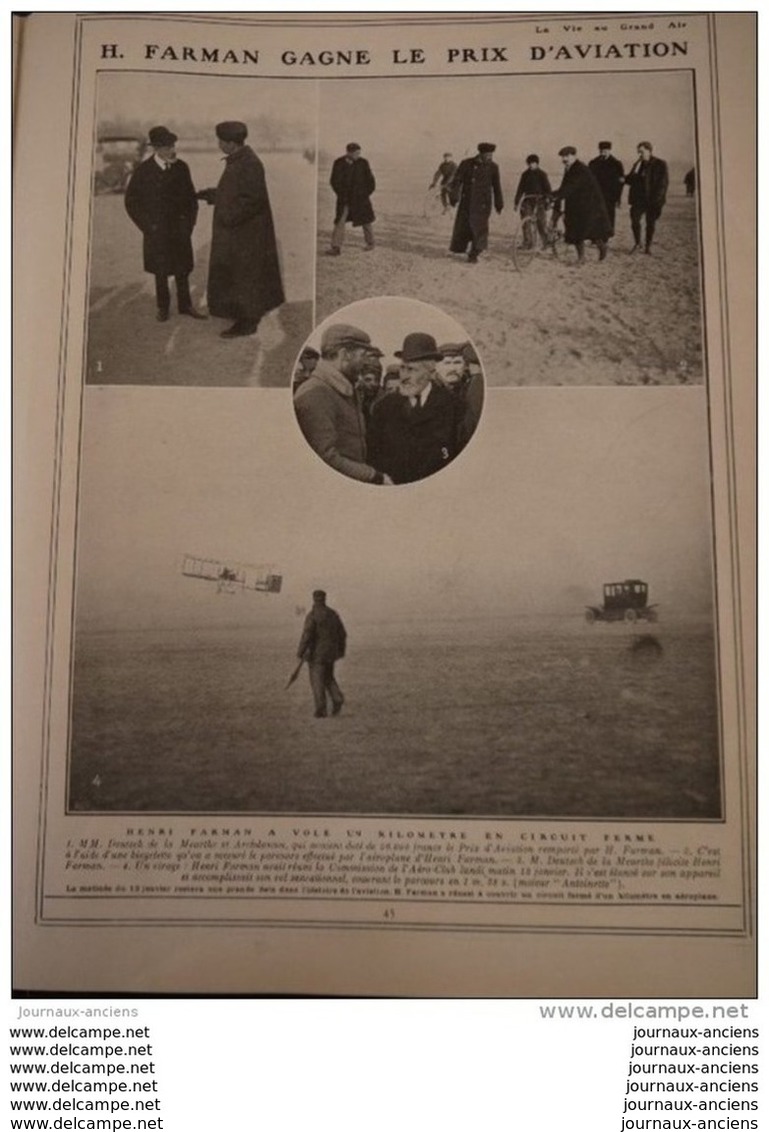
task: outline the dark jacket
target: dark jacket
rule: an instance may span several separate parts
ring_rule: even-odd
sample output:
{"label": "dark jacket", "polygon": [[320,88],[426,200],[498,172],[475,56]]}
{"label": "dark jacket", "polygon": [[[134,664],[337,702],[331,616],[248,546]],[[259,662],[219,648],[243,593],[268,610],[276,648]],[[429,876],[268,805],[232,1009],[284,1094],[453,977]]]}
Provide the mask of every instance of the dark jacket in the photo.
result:
{"label": "dark jacket", "polygon": [[216,317],[258,321],[265,314],[281,305],[285,300],[281,279],[274,225],[262,162],[249,146],[245,145],[225,158],[225,167],[214,195],[214,210],[207,294],[210,313]]}
{"label": "dark jacket", "polygon": [[347,634],[341,618],[334,610],[318,602],[314,602],[313,607],[306,617],[297,655],[311,663],[331,663],[345,656]]}
{"label": "dark jacket", "polygon": [[131,177],[124,198],[125,207],[131,219],[143,233],[143,263],[145,271],[155,275],[186,275],[192,271],[194,264],[191,238],[198,212],[198,205],[188,165],[179,159],[164,172],[152,156],[140,164]]}
{"label": "dark jacket", "polygon": [[611,235],[611,226],[603,195],[597,181],[586,165],[576,159],[565,171],[561,184],[555,196],[556,201],[562,201],[564,206],[565,238],[568,243],[577,243],[587,240],[606,241]]}
{"label": "dark jacket", "polygon": [[452,161],[442,161],[436,171],[429,187],[433,188],[440,182],[441,187],[449,184],[454,177],[457,170],[457,164]]}
{"label": "dark jacket", "polygon": [[463,381],[459,391],[462,407],[458,425],[458,438],[460,449],[467,443],[474,433],[480,420],[484,399],[484,380],[480,373],[475,373],[470,375]]}
{"label": "dark jacket", "polygon": [[665,204],[669,180],[667,163],[663,160],[652,156],[646,163],[639,159],[635,162],[626,179],[629,189],[629,206],[653,211],[659,216]]}
{"label": "dark jacket", "polygon": [[524,196],[550,196],[552,191],[548,176],[542,168],[532,169],[527,168],[520,176],[514,202],[516,208]]}
{"label": "dark jacket", "polygon": [[498,166],[493,162],[486,162],[478,156],[462,160],[451,187],[452,195],[458,191],[458,203],[450,247],[451,252],[465,252],[469,243],[473,242],[476,251],[482,251],[487,247],[488,241],[489,216],[493,205],[497,212],[502,212],[503,200]]}
{"label": "dark jacket", "polygon": [[624,184],[624,169],[622,163],[611,154],[605,157],[597,156],[590,161],[588,167],[593,174],[600,187],[607,204],[616,206],[620,203]]}
{"label": "dark jacket", "polygon": [[369,430],[369,457],[376,467],[391,477],[394,483],[401,484],[417,481],[431,475],[450,462],[460,451],[459,425],[464,409],[463,401],[437,383],[433,383],[424,406],[412,407],[408,398],[398,393],[386,396],[374,405]]}
{"label": "dark jacket", "polygon": [[337,198],[335,217],[335,223],[340,220],[345,206],[348,208],[347,221],[356,226],[372,223],[376,218],[369,198],[376,188],[375,179],[367,160],[361,156],[352,162],[343,156],[334,160],[330,180],[330,184]]}
{"label": "dark jacket", "polygon": [[297,388],[294,398],[295,413],[304,437],[317,454],[329,465],[345,475],[363,482],[377,482],[377,470],[367,462],[366,423],[359,401],[351,384],[328,360],[320,358],[311,376]]}

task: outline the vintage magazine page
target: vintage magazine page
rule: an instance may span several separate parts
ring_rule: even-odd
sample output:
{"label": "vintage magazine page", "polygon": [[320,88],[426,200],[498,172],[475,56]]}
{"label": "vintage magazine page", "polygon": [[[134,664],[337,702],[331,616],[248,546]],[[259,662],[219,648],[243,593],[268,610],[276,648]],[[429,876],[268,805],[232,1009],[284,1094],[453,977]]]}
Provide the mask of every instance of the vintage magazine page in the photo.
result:
{"label": "vintage magazine page", "polygon": [[22,22],[15,129],[15,448],[16,469],[15,987],[17,991],[555,996],[751,996],[754,992],[754,286],[755,18],[750,14],[542,14],[231,15],[33,14]]}

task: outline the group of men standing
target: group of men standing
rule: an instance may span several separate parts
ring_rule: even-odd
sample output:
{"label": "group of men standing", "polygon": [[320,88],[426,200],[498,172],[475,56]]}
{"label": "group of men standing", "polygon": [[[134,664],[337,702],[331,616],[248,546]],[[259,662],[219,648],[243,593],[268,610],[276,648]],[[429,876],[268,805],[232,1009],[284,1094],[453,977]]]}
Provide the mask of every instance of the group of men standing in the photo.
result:
{"label": "group of men standing", "polygon": [[219,335],[227,340],[254,334],[262,317],[285,302],[275,234],[263,163],[247,143],[247,126],[240,121],[219,122],[215,129],[218,147],[224,156],[224,169],[217,186],[196,192],[188,165],[176,155],[177,135],[162,125],[149,130],[150,156],[137,167],[125,191],[125,206],[129,216],[143,234],[143,270],[154,276],[157,321],[169,321],[171,304],[169,277],[174,276],[179,313],[200,321],[208,317],[193,305],[188,281],[194,266],[192,239],[200,199],[214,207],[207,289],[208,312],[213,316],[232,320],[232,325]]}
{"label": "group of men standing", "polygon": [[[591,242],[597,247],[600,261],[606,258],[609,239],[615,234],[616,210],[620,204],[624,187],[628,187],[631,227],[634,239],[632,253],[642,249],[650,255],[657,222],[665,204],[669,181],[667,163],[654,155],[651,143],[644,140],[637,145],[637,158],[626,175],[622,164],[612,153],[612,142],[603,140],[598,145],[599,154],[587,164],[578,159],[576,146],[565,146],[558,150],[564,169],[561,185],[554,192],[536,154],[529,154],[518,184],[514,202],[523,215],[535,215],[541,239],[546,242],[546,207],[552,203],[555,218],[563,211],[566,242],[575,245],[579,263],[584,262],[586,242]],[[450,171],[450,154],[445,154],[430,187],[440,182],[441,199],[456,204],[457,210],[450,248],[454,253],[467,253],[468,262],[476,263],[480,254],[488,246],[488,231],[492,205],[498,214],[504,207],[498,167],[491,157],[495,149],[493,142],[478,144],[476,156],[464,160]]]}
{"label": "group of men standing", "polygon": [[402,348],[394,353],[398,361],[398,374],[382,373],[382,353],[366,332],[348,324],[333,324],[323,332],[319,358],[303,355],[302,366],[308,368],[295,383],[294,404],[298,423],[309,445],[329,466],[358,481],[381,485],[413,483],[433,474],[452,461],[469,440],[479,420],[483,397],[483,381],[477,356],[470,343],[449,343],[439,346],[433,336],[419,331],[405,335]]}

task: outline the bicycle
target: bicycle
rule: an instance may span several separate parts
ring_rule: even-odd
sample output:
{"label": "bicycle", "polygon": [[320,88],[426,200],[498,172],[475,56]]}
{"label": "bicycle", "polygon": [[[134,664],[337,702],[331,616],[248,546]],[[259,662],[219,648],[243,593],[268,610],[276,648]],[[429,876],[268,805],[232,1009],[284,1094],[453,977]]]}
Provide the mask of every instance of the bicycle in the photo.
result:
{"label": "bicycle", "polygon": [[513,258],[516,269],[522,272],[541,251],[548,251],[557,259],[563,247],[564,236],[560,223],[560,214],[555,212],[550,198],[534,195],[525,195],[519,203],[519,219],[513,235]]}
{"label": "bicycle", "polygon": [[445,186],[438,185],[428,189],[425,195],[423,205],[423,218],[428,219],[439,218],[452,212],[452,206],[445,204],[444,194],[446,190]]}

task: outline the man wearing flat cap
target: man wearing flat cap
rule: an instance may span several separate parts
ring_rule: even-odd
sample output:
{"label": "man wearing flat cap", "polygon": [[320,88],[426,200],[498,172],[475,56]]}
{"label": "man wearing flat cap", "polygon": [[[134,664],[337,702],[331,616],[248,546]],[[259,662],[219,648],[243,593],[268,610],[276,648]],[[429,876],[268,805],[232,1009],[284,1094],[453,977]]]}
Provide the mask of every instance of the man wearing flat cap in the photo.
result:
{"label": "man wearing flat cap", "polygon": [[604,260],[607,253],[607,243],[610,233],[610,223],[603,196],[599,185],[589,168],[577,158],[576,147],[566,146],[558,150],[564,167],[562,182],[554,197],[556,216],[563,204],[565,224],[565,240],[576,247],[579,265],[585,262],[585,241],[592,241],[598,249],[600,261]]}
{"label": "man wearing flat cap", "polygon": [[284,304],[285,298],[281,278],[275,233],[264,168],[260,159],[246,142],[248,128],[241,121],[220,122],[215,128],[219,148],[224,155],[225,167],[216,189],[203,190],[198,196],[214,206],[207,292],[209,311],[215,317],[235,320],[219,335],[226,340],[255,334],[262,316]]}
{"label": "man wearing flat cap", "polygon": [[[540,168],[538,154],[529,154],[526,159],[526,168],[521,174],[515,196],[514,203],[522,218],[532,216],[536,218],[537,229],[543,245],[547,243],[546,206],[552,191],[547,173]],[[525,226],[527,235],[529,226]]]}
{"label": "man wearing flat cap", "polygon": [[328,716],[328,701],[331,701],[331,715],[338,715],[344,703],[344,696],[335,679],[334,670],[335,662],[345,656],[347,636],[344,624],[337,612],[326,605],[326,591],[318,589],[312,592],[313,605],[305,620],[297,654],[299,659],[307,661],[311,688],[314,700],[316,719]]}
{"label": "man wearing flat cap", "polygon": [[156,126],[149,130],[149,143],[153,151],[152,155],[137,167],[127,186],[124,200],[126,211],[143,235],[143,269],[155,277],[156,317],[161,323],[169,320],[171,300],[168,277],[174,275],[179,313],[198,320],[207,317],[194,309],[190,293],[189,278],[194,266],[192,235],[198,212],[198,204],[189,169],[185,162],[177,158],[176,149],[177,136],[164,126]]}
{"label": "man wearing flat cap", "polygon": [[334,160],[330,180],[331,186],[336,196],[336,209],[330,247],[327,254],[335,256],[340,255],[345,236],[345,228],[348,223],[363,230],[366,251],[374,249],[373,225],[375,216],[370,199],[377,185],[368,161],[362,156],[360,144],[351,141],[346,147],[346,153]]}
{"label": "man wearing flat cap", "polygon": [[367,333],[349,324],[333,324],[324,330],[321,341],[320,358],[310,378],[297,389],[294,398],[294,408],[300,428],[309,445],[331,467],[347,476],[365,483],[382,484],[393,482],[367,456],[366,419],[356,392],[357,379],[370,362],[371,340]]}
{"label": "man wearing flat cap", "polygon": [[473,434],[479,422],[484,396],[484,382],[478,357],[470,343],[446,343],[437,347],[442,358],[437,362],[436,379],[453,394],[456,402],[458,414],[458,436],[460,447],[464,446]]}
{"label": "man wearing flat cap", "polygon": [[624,182],[624,168],[621,162],[612,155],[612,145],[610,141],[603,140],[598,143],[599,154],[589,162],[588,166],[598,183],[604,198],[610,224],[610,237],[615,234],[615,218],[616,208],[620,205]]}
{"label": "man wearing flat cap", "polygon": [[645,219],[644,249],[646,254],[650,254],[657,223],[665,204],[669,181],[668,167],[666,161],[653,156],[653,147],[649,141],[641,141],[637,148],[638,158],[632,167],[626,179],[629,187],[630,221],[634,239],[634,246],[630,252],[636,252],[641,249],[642,233],[641,220]]}
{"label": "man wearing flat cap", "polygon": [[452,461],[460,449],[458,432],[462,409],[459,399],[437,380],[436,363],[442,358],[434,338],[428,334],[416,332],[406,335],[402,349],[394,354],[401,359],[401,379],[397,394],[385,397],[374,405],[369,433],[371,459],[398,484],[415,482],[433,474]]}
{"label": "man wearing flat cap", "polygon": [[459,195],[450,247],[450,251],[456,253],[468,253],[468,262],[477,263],[479,255],[488,245],[489,218],[493,206],[499,215],[504,205],[498,167],[491,157],[497,147],[492,143],[484,142],[478,144],[476,156],[465,159],[460,163],[451,186],[453,195]]}

